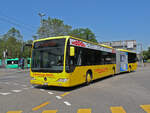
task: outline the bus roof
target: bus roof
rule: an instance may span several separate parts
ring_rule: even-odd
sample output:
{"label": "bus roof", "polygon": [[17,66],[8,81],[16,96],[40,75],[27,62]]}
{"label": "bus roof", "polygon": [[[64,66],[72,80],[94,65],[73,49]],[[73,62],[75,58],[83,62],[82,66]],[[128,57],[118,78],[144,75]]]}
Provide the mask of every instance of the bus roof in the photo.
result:
{"label": "bus roof", "polygon": [[125,52],[135,53],[137,52],[129,51],[131,50],[121,49],[117,49],[117,50]]}
{"label": "bus roof", "polygon": [[57,37],[50,37],[36,40],[33,41],[34,43],[40,41],[48,40],[53,39],[60,39],[64,38],[69,39],[70,38],[83,41],[86,42],[96,45],[97,45],[108,48],[113,48],[111,47],[103,44],[99,44],[95,42],[93,42],[86,40],[78,38],[77,38],[70,36],[59,36]]}
{"label": "bus roof", "polygon": [[[79,38],[77,38],[70,36],[58,36],[56,37],[51,37],[40,39],[33,41],[33,44],[35,42],[47,40],[54,39],[60,39],[64,38],[69,39],[70,38],[83,41],[86,42],[96,45],[103,46],[101,47],[109,48],[113,49],[113,47],[107,45],[101,44],[94,42],[93,42]],[[125,52],[135,53],[137,52],[129,51],[131,50],[121,49],[117,49],[117,50]],[[114,49],[115,49],[115,48],[114,47]]]}
{"label": "bus roof", "polygon": [[68,38],[71,36],[58,36],[56,37],[51,37],[40,39],[32,41],[35,42],[42,41],[46,40],[55,39]]}

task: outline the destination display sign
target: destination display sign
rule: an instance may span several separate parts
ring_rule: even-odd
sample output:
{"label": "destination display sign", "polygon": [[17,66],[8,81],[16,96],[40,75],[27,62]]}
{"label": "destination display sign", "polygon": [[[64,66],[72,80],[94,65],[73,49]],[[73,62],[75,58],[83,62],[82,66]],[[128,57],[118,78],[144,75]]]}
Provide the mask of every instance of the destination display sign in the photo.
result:
{"label": "destination display sign", "polygon": [[80,40],[70,39],[70,45],[81,47],[87,48],[91,49],[104,51],[112,53],[115,53],[115,49],[108,48],[98,45],[96,45],[89,43],[81,41]]}
{"label": "destination display sign", "polygon": [[53,47],[58,47],[66,45],[65,44],[65,39],[52,39],[54,40],[49,40],[39,41],[34,43],[34,49],[42,48]]}

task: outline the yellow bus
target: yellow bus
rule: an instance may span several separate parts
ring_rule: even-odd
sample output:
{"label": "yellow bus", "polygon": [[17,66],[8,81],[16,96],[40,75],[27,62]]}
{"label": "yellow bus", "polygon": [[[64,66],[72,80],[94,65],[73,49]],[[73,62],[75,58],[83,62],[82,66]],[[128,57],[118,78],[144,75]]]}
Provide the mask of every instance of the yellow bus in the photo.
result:
{"label": "yellow bus", "polygon": [[136,53],[127,50],[123,50],[115,49],[111,47],[101,44],[99,44],[91,42],[70,36],[60,36],[58,37],[51,37],[34,41],[32,45],[32,50],[31,63],[30,74],[31,78],[30,82],[31,84],[44,85],[53,86],[70,87],[85,83],[89,84],[91,81],[97,79],[108,76],[123,72],[136,70],[137,66],[136,61]]}

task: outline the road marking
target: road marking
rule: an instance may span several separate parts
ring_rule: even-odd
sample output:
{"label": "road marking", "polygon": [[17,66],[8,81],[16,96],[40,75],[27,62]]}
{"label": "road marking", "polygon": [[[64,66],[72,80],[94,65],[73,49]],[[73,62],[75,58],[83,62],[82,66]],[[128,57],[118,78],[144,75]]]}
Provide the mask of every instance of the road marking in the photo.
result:
{"label": "road marking", "polygon": [[58,111],[56,110],[46,110],[41,113],[56,113]]}
{"label": "road marking", "polygon": [[46,91],[44,89],[40,89],[40,91]]}
{"label": "road marking", "polygon": [[55,94],[52,92],[47,92],[50,94]]}
{"label": "road marking", "polygon": [[10,90],[13,92],[17,93],[23,91],[21,90]]}
{"label": "road marking", "polygon": [[9,111],[6,113],[22,113],[24,111]]}
{"label": "road marking", "polygon": [[55,97],[58,99],[62,99],[62,97],[58,96]]}
{"label": "road marking", "polygon": [[5,82],[5,84],[9,85],[11,83]]}
{"label": "road marking", "polygon": [[27,85],[22,85],[23,87],[27,87]]}
{"label": "road marking", "polygon": [[119,106],[118,107],[116,106],[117,107],[112,107],[110,108],[112,113],[126,113],[123,107]]}
{"label": "road marking", "polygon": [[0,93],[2,95],[8,95],[12,93],[8,92],[6,93]]}
{"label": "road marking", "polygon": [[140,105],[141,108],[144,109],[145,112],[150,113],[150,105]]}
{"label": "road marking", "polygon": [[79,113],[91,113],[91,109],[80,109],[76,112]]}
{"label": "road marking", "polygon": [[71,104],[69,102],[65,101],[64,102],[67,106],[71,106]]}
{"label": "road marking", "polygon": [[30,89],[28,88],[22,88],[26,90],[26,89]]}
{"label": "road marking", "polygon": [[33,108],[32,111],[35,111],[49,104],[50,104],[50,102],[46,102],[42,104]]}
{"label": "road marking", "polygon": [[67,92],[61,95],[63,97],[71,93],[69,92]]}

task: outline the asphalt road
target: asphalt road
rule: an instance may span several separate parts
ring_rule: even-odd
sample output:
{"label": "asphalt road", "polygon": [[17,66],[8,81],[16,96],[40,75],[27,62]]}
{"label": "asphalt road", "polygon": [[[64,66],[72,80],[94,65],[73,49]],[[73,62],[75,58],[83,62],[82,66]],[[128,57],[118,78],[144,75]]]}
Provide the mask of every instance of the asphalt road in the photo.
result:
{"label": "asphalt road", "polygon": [[69,88],[47,87],[36,86],[36,87],[31,86],[29,82],[30,79],[28,71],[8,70],[4,70],[0,69],[0,113],[150,113],[150,67],[146,67],[144,68],[140,68],[135,72],[121,74],[114,76],[109,77],[95,81],[88,86],[82,85],[73,88]]}

